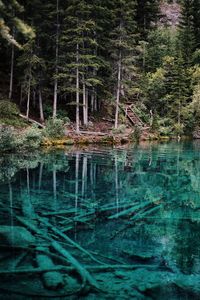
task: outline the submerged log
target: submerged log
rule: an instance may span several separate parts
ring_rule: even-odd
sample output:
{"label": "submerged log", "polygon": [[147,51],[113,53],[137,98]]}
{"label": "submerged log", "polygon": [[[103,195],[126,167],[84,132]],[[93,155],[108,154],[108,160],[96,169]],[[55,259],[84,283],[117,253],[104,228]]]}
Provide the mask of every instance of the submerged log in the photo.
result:
{"label": "submerged log", "polygon": [[109,217],[108,219],[112,219],[120,217],[129,215],[133,214],[137,211],[144,208],[150,206],[148,205],[152,204],[152,201],[146,201],[146,202],[138,204],[135,204],[130,208],[120,212]]}
{"label": "submerged log", "polygon": [[56,235],[61,237],[66,241],[73,246],[78,249],[86,255],[90,257],[92,260],[98,262],[96,263],[104,264],[104,263],[95,258],[91,253],[86,250],[81,246],[77,243],[75,242],[65,234],[57,228],[55,227],[45,219],[38,216],[38,220],[42,223],[44,224],[53,231]]}
{"label": "submerged log", "polygon": [[52,246],[58,253],[66,258],[69,262],[76,270],[80,275],[83,280],[83,284],[84,283],[87,281],[91,286],[92,287],[98,290],[100,290],[100,289],[97,282],[96,281],[87,270],[87,269],[82,266],[70,253],[56,242],[52,242]]}

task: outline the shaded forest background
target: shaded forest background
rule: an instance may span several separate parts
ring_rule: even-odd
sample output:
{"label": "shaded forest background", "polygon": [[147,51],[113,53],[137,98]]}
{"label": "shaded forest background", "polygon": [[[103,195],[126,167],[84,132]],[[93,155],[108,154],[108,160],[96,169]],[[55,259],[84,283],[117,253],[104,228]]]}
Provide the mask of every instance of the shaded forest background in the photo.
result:
{"label": "shaded forest background", "polygon": [[74,122],[76,131],[79,131],[80,125],[88,126],[88,124],[103,117],[113,119],[113,127],[116,129],[124,123],[124,117],[119,107],[123,102],[133,103],[137,113],[144,122],[164,135],[181,134],[191,134],[198,127],[200,119],[200,4],[198,0],[167,1],[151,0],[109,0],[105,1],[75,0],[64,1],[54,0],[43,2],[39,0],[25,1],[8,0],[0,2],[0,114],[1,123],[13,123],[11,119],[6,117],[6,111],[10,109],[10,100],[17,105],[27,118],[32,117],[42,122],[50,118]]}

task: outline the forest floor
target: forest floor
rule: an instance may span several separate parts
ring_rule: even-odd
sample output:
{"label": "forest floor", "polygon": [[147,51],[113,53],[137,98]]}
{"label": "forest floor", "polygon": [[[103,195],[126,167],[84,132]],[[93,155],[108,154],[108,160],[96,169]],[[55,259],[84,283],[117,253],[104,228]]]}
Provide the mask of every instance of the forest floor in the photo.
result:
{"label": "forest floor", "polygon": [[62,145],[85,144],[107,144],[111,145],[118,144],[127,144],[134,141],[138,139],[143,141],[148,140],[153,140],[158,139],[158,135],[156,133],[152,133],[147,129],[142,129],[137,138],[134,127],[128,124],[123,124],[123,130],[113,130],[113,122],[109,120],[101,120],[93,122],[89,122],[89,126],[80,126],[80,132],[77,134],[75,130],[75,124],[70,122],[70,125],[66,126],[65,131],[65,136],[60,139],[45,139],[43,145],[48,146],[55,145],[53,146]]}

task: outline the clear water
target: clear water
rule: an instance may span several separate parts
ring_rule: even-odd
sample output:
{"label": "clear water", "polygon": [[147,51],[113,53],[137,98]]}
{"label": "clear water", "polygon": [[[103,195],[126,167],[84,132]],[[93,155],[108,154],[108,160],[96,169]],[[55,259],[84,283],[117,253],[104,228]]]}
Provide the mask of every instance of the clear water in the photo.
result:
{"label": "clear water", "polygon": [[144,144],[126,149],[96,148],[75,149],[71,148],[53,151],[45,151],[24,156],[10,154],[0,157],[0,299],[43,299],[47,298],[62,299],[200,299],[200,142],[174,143]]}

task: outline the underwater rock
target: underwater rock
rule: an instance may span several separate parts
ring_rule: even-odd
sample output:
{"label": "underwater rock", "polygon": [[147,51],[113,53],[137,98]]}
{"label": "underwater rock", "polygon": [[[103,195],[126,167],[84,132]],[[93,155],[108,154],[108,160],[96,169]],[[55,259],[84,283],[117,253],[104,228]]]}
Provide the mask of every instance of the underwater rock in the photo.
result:
{"label": "underwater rock", "polygon": [[195,275],[191,274],[191,275],[180,274],[176,277],[175,282],[175,284],[180,288],[184,290],[186,290],[195,293],[199,295],[200,291],[200,275]]}
{"label": "underwater rock", "polygon": [[34,237],[26,228],[18,226],[11,226],[1,225],[0,228],[0,247],[5,247],[22,248],[26,248],[35,243],[35,239]]}
{"label": "underwater rock", "polygon": [[151,272],[145,269],[138,269],[132,273],[133,279],[133,285],[138,288],[139,291],[141,292],[145,292],[148,290],[153,290],[153,289],[165,286],[172,284],[172,283],[174,279],[174,275],[168,272],[158,272],[160,271]]}
{"label": "underwater rock", "polygon": [[[43,274],[42,277],[44,285],[47,289],[54,290],[56,290],[63,287],[64,285],[63,277],[61,273],[57,271],[48,271]],[[39,252],[36,256],[36,260],[38,265],[38,267],[43,268],[50,269],[54,267],[56,267],[55,266],[51,258],[44,254],[40,253]],[[38,247],[37,249],[39,250],[43,250],[43,249]]]}

